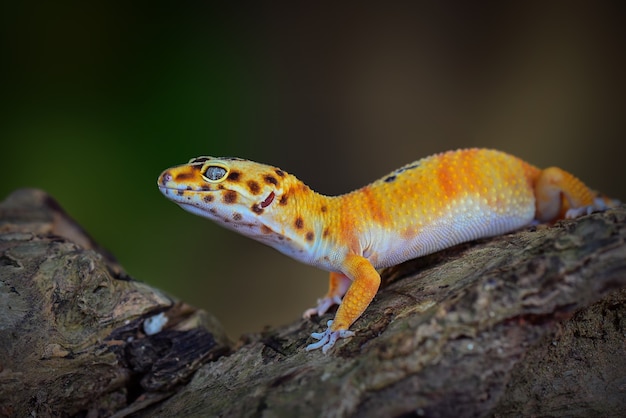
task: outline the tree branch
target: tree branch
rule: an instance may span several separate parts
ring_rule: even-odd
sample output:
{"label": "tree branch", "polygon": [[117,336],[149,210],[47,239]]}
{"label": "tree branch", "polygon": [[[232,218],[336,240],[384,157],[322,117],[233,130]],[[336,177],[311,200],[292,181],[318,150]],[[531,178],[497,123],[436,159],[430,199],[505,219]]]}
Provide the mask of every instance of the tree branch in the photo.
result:
{"label": "tree branch", "polygon": [[[550,226],[537,226],[504,236],[468,243],[385,270],[382,274],[384,285],[364,315],[351,327],[357,336],[339,342],[329,355],[303,351],[311,332],[320,330],[332,314],[242,338],[233,348],[214,318],[127,276],[111,256],[106,255],[44,192],[30,190],[13,193],[0,205],[0,416],[48,415],[135,416],[215,415],[226,416],[402,416],[567,415],[571,416],[616,415],[625,410],[626,358],[623,339],[626,332],[626,209],[622,207]],[[145,320],[161,313],[167,320],[161,331],[148,336]]]}

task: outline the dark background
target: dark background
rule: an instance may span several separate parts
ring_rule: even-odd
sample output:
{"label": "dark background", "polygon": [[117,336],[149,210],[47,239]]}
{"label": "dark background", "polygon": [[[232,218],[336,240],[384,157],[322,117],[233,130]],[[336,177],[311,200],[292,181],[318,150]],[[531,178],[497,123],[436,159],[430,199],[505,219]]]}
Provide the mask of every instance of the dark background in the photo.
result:
{"label": "dark background", "polygon": [[218,9],[201,2],[130,4],[96,2],[67,4],[5,3],[1,6],[3,95],[0,159],[4,180],[0,184],[0,199],[18,187],[39,187],[51,193],[97,240],[115,254],[133,277],[164,289],[217,315],[231,336],[289,322],[325,292],[327,273],[301,265],[270,249],[185,212],[159,194],[155,182],[161,170],[200,155],[237,156],[278,165],[325,194],[342,193],[361,186],[406,163],[435,152],[461,147],[492,147],[511,152],[539,166],[558,165],[578,175],[590,186],[626,201],[624,175],[626,118],[624,114],[625,34],[624,15],[618,2],[542,2],[492,6],[458,3],[371,5],[222,6]]}

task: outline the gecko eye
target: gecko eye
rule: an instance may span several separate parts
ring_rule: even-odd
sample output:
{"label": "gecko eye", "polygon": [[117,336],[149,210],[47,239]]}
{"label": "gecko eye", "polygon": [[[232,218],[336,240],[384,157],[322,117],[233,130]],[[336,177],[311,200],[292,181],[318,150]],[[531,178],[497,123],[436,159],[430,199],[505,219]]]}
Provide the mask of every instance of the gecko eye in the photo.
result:
{"label": "gecko eye", "polygon": [[217,182],[225,178],[227,174],[228,170],[224,167],[213,165],[208,165],[204,170],[203,177],[210,182]]}

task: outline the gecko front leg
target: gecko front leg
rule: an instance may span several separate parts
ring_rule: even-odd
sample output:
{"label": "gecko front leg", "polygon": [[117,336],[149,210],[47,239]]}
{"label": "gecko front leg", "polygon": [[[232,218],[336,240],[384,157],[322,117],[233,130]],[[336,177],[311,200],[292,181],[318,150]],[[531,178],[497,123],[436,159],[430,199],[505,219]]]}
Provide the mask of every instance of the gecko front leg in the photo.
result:
{"label": "gecko front leg", "polygon": [[368,260],[361,256],[355,255],[348,255],[344,261],[345,274],[348,278],[352,278],[352,282],[343,299],[338,309],[334,320],[328,322],[326,330],[322,333],[313,333],[312,337],[320,341],[306,346],[307,351],[313,350],[321,347],[325,354],[335,343],[340,338],[346,338],[354,335],[354,332],[347,330],[351,325],[363,313],[374,297],[380,285],[380,276],[376,270]]}

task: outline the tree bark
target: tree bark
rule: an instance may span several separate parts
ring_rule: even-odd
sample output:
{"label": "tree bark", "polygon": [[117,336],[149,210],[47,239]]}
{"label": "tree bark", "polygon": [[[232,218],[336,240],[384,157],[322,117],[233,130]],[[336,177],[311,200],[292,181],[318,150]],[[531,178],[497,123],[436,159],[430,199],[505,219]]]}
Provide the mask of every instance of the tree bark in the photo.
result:
{"label": "tree bark", "polygon": [[396,416],[619,416],[626,408],[626,209],[622,207],[549,226],[540,225],[502,236],[471,242],[382,271],[383,286],[363,316],[351,327],[357,336],[339,341],[329,354],[303,351],[311,332],[322,330],[332,314],[310,320],[296,319],[291,325],[243,337],[234,345],[227,340],[217,321],[209,315],[129,277],[118,263],[83,232],[46,193],[36,190],[19,190],[0,204],[0,416],[252,416],[346,416],[365,417]]}

